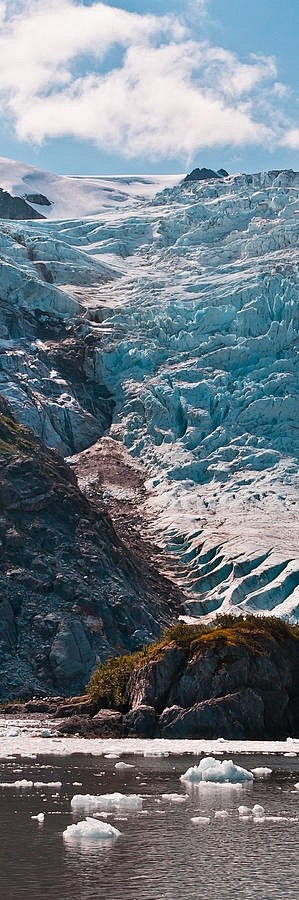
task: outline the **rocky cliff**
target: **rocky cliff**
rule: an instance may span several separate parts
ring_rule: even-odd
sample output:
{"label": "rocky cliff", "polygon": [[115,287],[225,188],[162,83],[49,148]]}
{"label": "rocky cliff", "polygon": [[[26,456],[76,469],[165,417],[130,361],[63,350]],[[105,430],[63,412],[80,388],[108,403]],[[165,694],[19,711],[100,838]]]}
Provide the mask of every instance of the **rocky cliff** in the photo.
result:
{"label": "rocky cliff", "polygon": [[69,693],[83,690],[96,662],[111,654],[134,648],[158,635],[162,626],[178,614],[181,600],[179,591],[174,589],[171,583],[159,575],[148,550],[140,541],[134,545],[134,534],[125,543],[115,529],[98,497],[91,502],[79,489],[75,475],[57,451],[48,450],[31,432],[15,423],[4,400],[0,400],[0,694],[0,698],[29,697],[33,694]]}
{"label": "rocky cliff", "polygon": [[[83,732],[98,733],[102,727],[114,729],[116,721],[123,734],[148,737],[199,738],[279,738],[297,733],[299,722],[299,629],[271,619],[249,617],[235,619],[227,616],[219,618],[214,627],[178,625],[168,631],[162,640],[142,652],[116,661],[111,660],[97,670],[90,683],[89,692],[92,715],[82,721]],[[80,722],[70,720],[62,729],[70,732],[80,726]],[[117,710],[118,717],[115,721],[105,707]]]}

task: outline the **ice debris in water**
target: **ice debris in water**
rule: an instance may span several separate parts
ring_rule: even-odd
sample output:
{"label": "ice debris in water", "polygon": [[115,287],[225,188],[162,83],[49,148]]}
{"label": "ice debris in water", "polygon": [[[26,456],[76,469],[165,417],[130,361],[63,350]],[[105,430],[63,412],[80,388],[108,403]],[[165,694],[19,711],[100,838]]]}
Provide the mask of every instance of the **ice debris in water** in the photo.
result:
{"label": "ice debris in water", "polygon": [[261,779],[270,777],[272,773],[272,769],[267,767],[257,767],[251,770],[255,778],[261,778]]}
{"label": "ice debris in water", "polygon": [[299,782],[294,785],[294,786],[297,791],[299,791]]}
{"label": "ice debris in water", "polygon": [[142,797],[133,794],[129,795],[125,795],[120,793],[110,793],[112,794],[92,795],[88,794],[84,795],[74,795],[71,801],[71,805],[72,809],[100,809],[107,810],[116,809],[118,810],[123,809],[127,810],[138,811],[142,809]]}
{"label": "ice debris in water", "polygon": [[36,781],[35,783],[34,781],[34,788],[39,789],[49,788],[57,790],[60,790],[62,786],[62,782],[59,781],[55,782],[40,782]]}
{"label": "ice debris in water", "polygon": [[175,802],[179,803],[186,802],[187,796],[176,793],[165,793],[161,795],[163,799],[171,802]]}
{"label": "ice debris in water", "polygon": [[210,824],[210,817],[201,816],[191,817],[191,822],[197,825],[206,825]]}
{"label": "ice debris in water", "polygon": [[121,832],[110,824],[109,823],[88,817],[86,817],[86,820],[81,821],[76,824],[73,824],[67,827],[63,834],[64,840],[75,839],[100,840],[98,841],[114,840],[120,836]]}
{"label": "ice debris in water", "polygon": [[30,816],[32,820],[34,820],[38,821],[40,824],[44,823],[45,818],[45,814],[43,813],[39,813],[39,814]]}
{"label": "ice debris in water", "polygon": [[0,787],[17,788],[32,788],[33,786],[33,781],[22,779],[23,780],[18,780],[14,782],[4,782],[0,783]]}
{"label": "ice debris in water", "polygon": [[115,764],[115,769],[120,770],[133,769],[135,765],[129,764],[121,761]]}
{"label": "ice debris in water", "polygon": [[213,757],[207,757],[202,759],[198,766],[190,767],[185,774],[181,775],[180,780],[192,783],[236,784],[244,783],[253,781],[253,776],[251,772],[241,767],[234,764],[232,760],[225,760],[221,762]]}
{"label": "ice debris in water", "polygon": [[220,819],[224,819],[228,818],[229,814],[227,810],[217,810],[219,811],[215,811],[215,818]]}
{"label": "ice debris in water", "polygon": [[252,809],[249,807],[242,805],[238,807],[239,817],[242,818],[249,818],[253,817],[255,819],[259,819],[264,818],[265,812],[264,807],[258,804],[255,804]]}

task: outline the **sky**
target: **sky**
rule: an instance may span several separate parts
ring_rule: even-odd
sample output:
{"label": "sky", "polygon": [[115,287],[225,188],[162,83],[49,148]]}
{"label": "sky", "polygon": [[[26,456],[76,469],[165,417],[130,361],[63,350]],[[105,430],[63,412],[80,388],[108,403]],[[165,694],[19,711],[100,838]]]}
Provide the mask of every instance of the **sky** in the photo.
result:
{"label": "sky", "polygon": [[299,0],[170,0],[116,0],[112,4],[93,0],[0,0],[0,154],[53,172],[69,174],[111,174],[182,173],[197,166],[224,167],[230,172],[292,167],[299,169],[299,95],[298,58]]}

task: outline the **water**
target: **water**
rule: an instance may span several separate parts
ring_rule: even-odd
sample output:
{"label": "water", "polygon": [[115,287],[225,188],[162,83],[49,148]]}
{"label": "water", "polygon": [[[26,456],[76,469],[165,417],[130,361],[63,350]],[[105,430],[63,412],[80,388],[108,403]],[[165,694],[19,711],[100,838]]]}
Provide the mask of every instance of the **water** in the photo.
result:
{"label": "water", "polygon": [[[17,758],[0,763],[0,781],[12,781],[22,778],[44,781],[62,781],[63,787],[58,796],[52,789],[34,790],[0,789],[0,845],[1,849],[0,900],[23,898],[34,900],[153,900],[250,900],[255,897],[259,900],[299,900],[298,830],[299,818],[299,792],[294,792],[294,785],[299,779],[299,760],[280,757],[255,756],[234,756],[234,762],[249,768],[268,765],[273,769],[272,779],[238,789],[218,787],[203,793],[194,787],[183,804],[162,799],[162,793],[185,793],[185,787],[178,778],[195,761],[189,756],[158,759],[137,757],[125,758],[135,766],[132,770],[114,771],[115,760],[75,755],[68,759],[41,757],[36,761]],[[65,844],[62,834],[67,825],[84,818],[84,814],[72,816],[70,800],[74,793],[105,793],[117,791],[142,794],[144,813],[109,814],[108,820],[122,832],[121,837],[111,846],[103,848],[96,843]],[[237,808],[241,803],[252,807],[256,803],[263,805],[267,815],[298,816],[298,822],[239,822]],[[211,825],[196,826],[190,820],[193,815],[211,815]],[[214,811],[227,808],[230,818],[214,820]],[[44,826],[31,820],[31,815],[45,811]],[[82,782],[82,786],[73,787],[73,782]]]}

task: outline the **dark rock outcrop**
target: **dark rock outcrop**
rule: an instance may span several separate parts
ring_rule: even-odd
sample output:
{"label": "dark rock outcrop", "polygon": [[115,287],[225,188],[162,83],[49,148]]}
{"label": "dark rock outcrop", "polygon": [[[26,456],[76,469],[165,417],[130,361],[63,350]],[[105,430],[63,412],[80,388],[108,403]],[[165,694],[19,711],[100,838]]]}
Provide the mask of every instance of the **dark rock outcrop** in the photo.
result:
{"label": "dark rock outcrop", "polygon": [[279,623],[271,625],[268,620],[257,619],[246,625],[246,619],[239,622],[232,617],[233,625],[228,629],[215,628],[195,639],[196,629],[191,633],[190,644],[184,633],[184,639],[155,646],[142,665],[138,660],[129,680],[126,695],[128,710],[123,724],[132,733],[139,734],[143,715],[151,707],[148,729],[149,736],[157,733],[164,737],[185,738],[215,738],[221,736],[229,738],[277,738],[297,733],[299,722],[299,631]]}
{"label": "dark rock outcrop", "polygon": [[160,731],[158,727],[156,711],[153,706],[143,704],[134,708],[124,716],[123,721],[124,732],[129,736],[134,735],[143,738],[152,738],[160,736]]}
{"label": "dark rock outcrop", "polygon": [[142,705],[152,706],[158,711],[162,710],[167,703],[169,692],[172,686],[179,678],[179,672],[185,660],[185,655],[183,650],[173,645],[168,647],[161,658],[156,661],[151,661],[134,673],[128,685],[128,701],[129,705],[133,710]]}
{"label": "dark rock outcrop", "polygon": [[40,193],[29,193],[31,194],[26,194],[25,193],[24,198],[28,203],[32,203],[36,205],[50,207],[52,204],[46,196]]}
{"label": "dark rock outcrop", "polygon": [[45,218],[42,214],[32,208],[26,200],[22,198],[12,196],[9,192],[5,191],[0,188],[0,218],[12,220],[20,220],[41,219]]}
{"label": "dark rock outcrop", "polygon": [[262,698],[251,689],[245,688],[233,694],[196,704],[189,709],[185,709],[178,706],[173,706],[165,710],[159,720],[159,728],[162,737],[189,738],[207,738],[211,739],[221,737],[229,739],[259,738],[265,736],[264,707]]}
{"label": "dark rock outcrop", "polygon": [[187,184],[195,182],[220,179],[228,176],[228,173],[223,169],[216,171],[204,167],[202,168],[196,168],[191,171],[185,178],[181,184]]}

